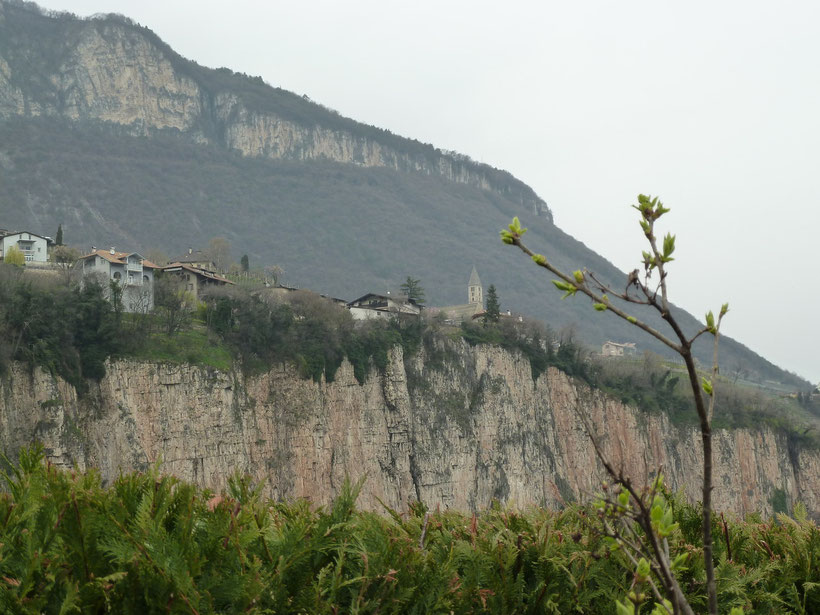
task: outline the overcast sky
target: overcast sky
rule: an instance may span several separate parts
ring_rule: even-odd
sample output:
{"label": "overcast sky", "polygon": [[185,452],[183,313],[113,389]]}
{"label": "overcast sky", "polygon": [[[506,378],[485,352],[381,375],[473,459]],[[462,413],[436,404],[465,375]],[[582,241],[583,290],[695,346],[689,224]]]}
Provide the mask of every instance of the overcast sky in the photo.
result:
{"label": "overcast sky", "polygon": [[820,285],[818,239],[820,216],[820,3],[805,1],[576,2],[331,0],[327,1],[48,0],[40,5],[85,16],[100,12],[119,12],[152,29],[179,53],[209,67],[225,66],[309,97],[352,118],[506,169],[533,187],[551,206],[556,224],[626,271],[636,267],[643,246],[635,212],[627,207],[639,192],[659,195],[670,209],[664,228],[677,234],[677,260],[670,268],[671,299],[698,316],[728,300],[731,308],[723,330],[774,362],[815,382],[820,381],[820,328],[817,324]]}

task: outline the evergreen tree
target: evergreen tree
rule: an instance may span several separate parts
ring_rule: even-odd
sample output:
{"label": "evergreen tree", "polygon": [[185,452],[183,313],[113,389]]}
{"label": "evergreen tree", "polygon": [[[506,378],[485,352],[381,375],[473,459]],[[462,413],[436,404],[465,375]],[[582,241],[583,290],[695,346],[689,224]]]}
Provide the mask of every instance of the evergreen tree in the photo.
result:
{"label": "evergreen tree", "polygon": [[57,231],[56,236],[55,244],[58,246],[62,246],[63,244],[63,234],[62,225],[60,224]]}
{"label": "evergreen tree", "polygon": [[484,316],[484,322],[485,324],[489,322],[497,323],[499,321],[500,313],[500,304],[498,298],[497,292],[494,285],[490,285],[487,293],[486,308]]}
{"label": "evergreen tree", "polygon": [[407,295],[408,299],[413,301],[418,304],[424,303],[425,299],[425,293],[423,288],[420,284],[420,280],[408,276],[403,284],[401,284],[400,289]]}
{"label": "evergreen tree", "polygon": [[241,266],[241,271],[247,273],[249,270],[249,258],[247,254],[244,254],[241,258],[240,262]]}

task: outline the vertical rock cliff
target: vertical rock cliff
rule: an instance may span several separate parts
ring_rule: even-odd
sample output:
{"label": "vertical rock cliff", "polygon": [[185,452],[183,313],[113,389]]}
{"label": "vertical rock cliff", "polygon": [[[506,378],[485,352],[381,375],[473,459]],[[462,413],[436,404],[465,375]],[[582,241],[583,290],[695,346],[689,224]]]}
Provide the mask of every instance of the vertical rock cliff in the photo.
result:
{"label": "vertical rock cliff", "polygon": [[[578,415],[585,412],[600,436],[608,455],[637,478],[662,466],[672,487],[697,500],[700,482],[700,444],[696,427],[673,427],[664,415],[645,414],[591,390],[553,368],[533,382],[528,361],[519,355],[491,347],[470,347],[462,343],[404,358],[397,347],[384,373],[373,370],[363,385],[356,383],[351,366],[343,364],[333,383],[304,380],[286,366],[253,377],[193,367],[120,361],[109,363],[107,376],[82,399],[65,383],[38,370],[31,373],[16,365],[3,380],[0,398],[0,442],[8,455],[35,439],[44,443],[50,460],[63,467],[98,467],[104,479],[160,461],[164,471],[218,490],[233,472],[247,473],[264,482],[268,494],[279,498],[306,497],[321,505],[330,501],[346,477],[367,476],[359,505],[378,510],[380,500],[400,510],[418,498],[433,506],[479,511],[496,499],[519,506],[561,506],[564,502],[588,499],[604,477]],[[790,504],[801,500],[814,516],[820,511],[820,453],[793,447],[782,435],[766,430],[716,431],[715,505],[718,510],[771,513],[776,496]]]}

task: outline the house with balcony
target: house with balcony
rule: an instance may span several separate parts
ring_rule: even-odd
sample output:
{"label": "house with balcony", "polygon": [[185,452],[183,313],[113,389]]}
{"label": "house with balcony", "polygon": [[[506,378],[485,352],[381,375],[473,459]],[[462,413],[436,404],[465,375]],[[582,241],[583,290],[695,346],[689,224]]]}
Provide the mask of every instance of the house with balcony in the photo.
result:
{"label": "house with balcony", "polygon": [[154,271],[158,267],[137,253],[119,252],[113,247],[107,250],[92,248],[92,251],[79,259],[76,266],[81,270],[83,279],[95,279],[108,288],[109,282],[114,281],[122,287],[122,300],[124,310],[128,312],[142,312],[151,310],[153,306],[153,291]]}
{"label": "house with balcony", "polygon": [[36,234],[29,231],[3,231],[0,235],[0,257],[4,258],[8,250],[13,247],[17,248],[23,253],[26,263],[47,263],[49,258],[49,248],[54,245],[54,241],[49,237]]}

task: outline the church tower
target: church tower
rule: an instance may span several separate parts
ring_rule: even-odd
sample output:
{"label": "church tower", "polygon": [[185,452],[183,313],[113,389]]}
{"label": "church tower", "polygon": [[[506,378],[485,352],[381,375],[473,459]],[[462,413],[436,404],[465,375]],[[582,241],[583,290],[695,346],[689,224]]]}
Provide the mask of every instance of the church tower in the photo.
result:
{"label": "church tower", "polygon": [[476,270],[475,266],[473,266],[468,285],[468,304],[477,304],[483,307],[483,290],[480,279]]}

